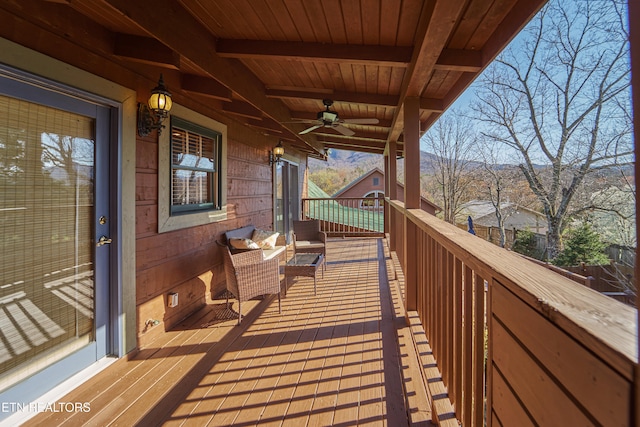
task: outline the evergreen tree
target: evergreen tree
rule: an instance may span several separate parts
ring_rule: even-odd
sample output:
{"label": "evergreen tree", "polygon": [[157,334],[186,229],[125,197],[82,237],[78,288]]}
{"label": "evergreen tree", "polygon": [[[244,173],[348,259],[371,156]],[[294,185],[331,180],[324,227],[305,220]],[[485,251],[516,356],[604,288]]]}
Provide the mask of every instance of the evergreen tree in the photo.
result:
{"label": "evergreen tree", "polygon": [[523,255],[540,260],[542,260],[543,256],[542,251],[538,249],[534,233],[529,230],[518,230],[516,239],[512,247],[512,250]]}
{"label": "evergreen tree", "polygon": [[608,264],[609,260],[604,251],[606,245],[601,241],[599,236],[592,228],[590,224],[585,222],[578,227],[571,230],[567,233],[567,238],[564,249],[560,253],[552,262],[556,265],[561,266],[572,266],[577,265],[583,262],[590,265],[599,265]]}

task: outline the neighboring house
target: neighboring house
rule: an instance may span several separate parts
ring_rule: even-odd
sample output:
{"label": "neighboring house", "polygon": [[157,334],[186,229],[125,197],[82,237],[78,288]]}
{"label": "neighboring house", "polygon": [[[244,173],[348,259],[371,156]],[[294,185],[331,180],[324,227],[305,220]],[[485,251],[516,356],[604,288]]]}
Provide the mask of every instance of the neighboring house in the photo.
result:
{"label": "neighboring house", "polygon": [[[546,218],[543,214],[516,204],[508,202],[504,202],[501,208],[504,219],[504,225],[506,229],[517,229],[521,230],[528,229],[534,232],[544,234],[547,230],[547,225]],[[462,205],[459,223],[466,222],[468,216],[471,216],[474,224],[489,227],[498,227],[498,221],[495,212],[495,208],[491,201],[483,200],[473,200]]]}
{"label": "neighboring house", "polygon": [[[337,199],[342,198],[372,198],[371,202],[363,201],[360,202],[360,208],[368,207],[373,209],[380,208],[380,202],[375,199],[384,198],[384,173],[379,168],[375,168],[355,180],[334,194],[332,197]],[[435,215],[437,211],[441,210],[439,207],[423,197],[421,197],[421,208],[430,214]],[[397,199],[404,202],[404,187],[401,183],[397,183]]]}

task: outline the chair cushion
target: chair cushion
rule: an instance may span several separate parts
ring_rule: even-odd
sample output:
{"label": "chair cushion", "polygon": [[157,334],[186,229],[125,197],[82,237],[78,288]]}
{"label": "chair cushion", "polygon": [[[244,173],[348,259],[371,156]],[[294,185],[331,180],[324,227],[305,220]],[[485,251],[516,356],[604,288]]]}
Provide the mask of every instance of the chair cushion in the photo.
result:
{"label": "chair cushion", "polygon": [[255,229],[252,236],[252,240],[262,249],[274,249],[276,246],[276,242],[280,232],[276,232],[265,230]]}
{"label": "chair cushion", "polygon": [[260,247],[256,242],[251,239],[243,238],[232,238],[228,241],[232,247],[236,249],[260,249]]}
{"label": "chair cushion", "polygon": [[300,241],[295,241],[295,246],[296,248],[305,249],[322,249],[326,246],[325,245],[322,241],[307,241],[304,240]]}

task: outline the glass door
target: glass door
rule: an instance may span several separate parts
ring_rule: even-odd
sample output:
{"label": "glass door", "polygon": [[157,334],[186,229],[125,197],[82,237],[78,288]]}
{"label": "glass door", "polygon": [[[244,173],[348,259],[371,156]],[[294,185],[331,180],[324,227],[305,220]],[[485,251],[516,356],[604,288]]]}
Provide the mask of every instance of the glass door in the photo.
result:
{"label": "glass door", "polygon": [[27,401],[107,354],[109,331],[109,261],[110,257],[109,170],[110,108],[28,83],[0,76],[0,401]]}
{"label": "glass door", "polygon": [[290,242],[290,234],[293,229],[293,220],[299,219],[300,215],[300,206],[301,202],[300,198],[298,172],[298,165],[281,160],[276,166],[275,179],[275,217],[274,221],[275,225],[275,229],[287,238],[287,242]]}

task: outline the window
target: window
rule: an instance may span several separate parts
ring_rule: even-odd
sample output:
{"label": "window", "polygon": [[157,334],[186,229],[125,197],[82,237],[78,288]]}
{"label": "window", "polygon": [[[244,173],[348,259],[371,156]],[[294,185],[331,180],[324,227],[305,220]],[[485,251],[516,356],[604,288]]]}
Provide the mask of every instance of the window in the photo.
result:
{"label": "window", "polygon": [[379,177],[374,177],[373,180],[373,186],[378,186],[379,184]]}
{"label": "window", "polygon": [[227,189],[226,178],[227,169],[226,160],[226,142],[227,128],[224,124],[174,103],[171,113],[171,127],[162,132],[159,139],[158,154],[158,232],[161,233],[226,220],[227,216],[226,203],[226,193]]}
{"label": "window", "polygon": [[199,126],[172,116],[171,125],[171,215],[180,214],[202,210],[215,210],[220,209],[220,180],[217,173],[220,160],[220,133]]}
{"label": "window", "polygon": [[380,191],[373,191],[368,193],[364,197],[364,199],[360,201],[360,207],[363,209],[381,209],[380,198],[384,198],[384,193]]}

